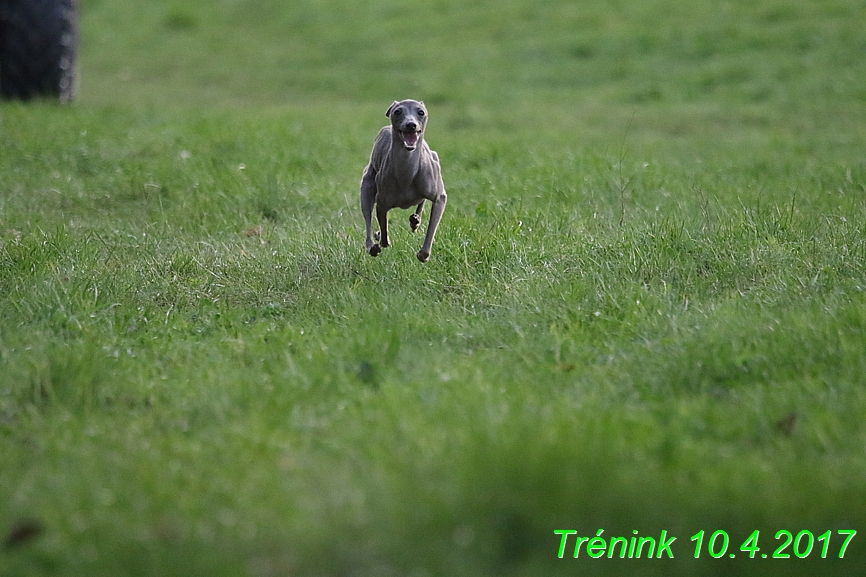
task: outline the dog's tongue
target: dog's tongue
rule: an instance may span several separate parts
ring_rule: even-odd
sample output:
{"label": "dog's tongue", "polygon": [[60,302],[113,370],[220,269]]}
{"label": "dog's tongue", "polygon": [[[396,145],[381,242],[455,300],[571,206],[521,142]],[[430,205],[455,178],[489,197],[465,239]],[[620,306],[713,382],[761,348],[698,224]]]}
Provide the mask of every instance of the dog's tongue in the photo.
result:
{"label": "dog's tongue", "polygon": [[416,147],[419,140],[419,133],[415,132],[400,132],[400,134],[405,146],[408,148],[412,148]]}

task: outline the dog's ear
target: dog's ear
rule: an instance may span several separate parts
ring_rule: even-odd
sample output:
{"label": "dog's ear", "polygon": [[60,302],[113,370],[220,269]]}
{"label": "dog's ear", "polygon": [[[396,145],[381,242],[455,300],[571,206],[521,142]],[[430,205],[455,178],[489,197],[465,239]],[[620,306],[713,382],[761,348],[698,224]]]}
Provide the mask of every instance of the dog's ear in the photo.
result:
{"label": "dog's ear", "polygon": [[386,117],[390,117],[391,114],[395,106],[399,105],[398,101],[394,101],[390,106],[386,112]]}

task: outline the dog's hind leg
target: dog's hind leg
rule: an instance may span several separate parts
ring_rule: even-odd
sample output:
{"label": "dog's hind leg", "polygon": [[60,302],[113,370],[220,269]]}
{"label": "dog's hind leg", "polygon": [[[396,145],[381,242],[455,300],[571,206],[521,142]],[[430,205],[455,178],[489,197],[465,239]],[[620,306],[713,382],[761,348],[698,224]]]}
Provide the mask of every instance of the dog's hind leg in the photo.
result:
{"label": "dog's hind leg", "polygon": [[379,241],[379,247],[384,248],[390,246],[387,227],[388,226],[387,219],[387,215],[388,209],[382,207],[381,205],[377,204],[376,209],[377,219],[379,223],[380,230]]}
{"label": "dog's hind leg", "polygon": [[422,200],[417,206],[415,213],[411,214],[409,220],[410,228],[413,233],[417,230],[420,224],[421,220],[421,215],[423,208],[424,201]]}

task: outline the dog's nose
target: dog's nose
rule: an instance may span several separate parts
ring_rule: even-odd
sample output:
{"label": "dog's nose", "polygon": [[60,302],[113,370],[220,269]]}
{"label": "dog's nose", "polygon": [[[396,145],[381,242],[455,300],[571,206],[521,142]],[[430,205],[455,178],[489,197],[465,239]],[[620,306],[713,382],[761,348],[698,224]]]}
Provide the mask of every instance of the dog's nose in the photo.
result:
{"label": "dog's nose", "polygon": [[407,122],[405,126],[406,130],[409,131],[417,131],[417,124],[414,122]]}

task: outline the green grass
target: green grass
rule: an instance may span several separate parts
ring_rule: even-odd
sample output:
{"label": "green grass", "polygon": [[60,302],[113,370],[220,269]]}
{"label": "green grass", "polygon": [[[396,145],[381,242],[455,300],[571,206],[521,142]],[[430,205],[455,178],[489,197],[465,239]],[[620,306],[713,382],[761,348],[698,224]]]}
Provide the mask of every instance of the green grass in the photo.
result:
{"label": "green grass", "polygon": [[[386,2],[100,2],[83,6],[80,99],[70,108],[44,103],[0,104],[0,538],[0,575],[254,576],[854,575],[864,567],[866,535],[857,534],[840,560],[841,530],[866,530],[866,343],[866,12],[863,0],[717,2]],[[389,102],[408,97],[424,99],[432,113],[427,138],[440,155],[450,201],[429,263],[418,264],[407,212],[393,212],[393,246],[376,260],[365,255],[357,192],[361,173]],[[559,528],[590,536],[674,535],[674,560],[557,557]],[[739,546],[757,529],[761,552],[773,556],[776,531],[833,533],[826,560],[819,541],[807,559],[749,559]],[[715,530],[727,530],[735,560],[710,558],[706,544]],[[701,529],[707,533],[699,560],[689,539]],[[28,523],[36,535],[14,537]]]}

